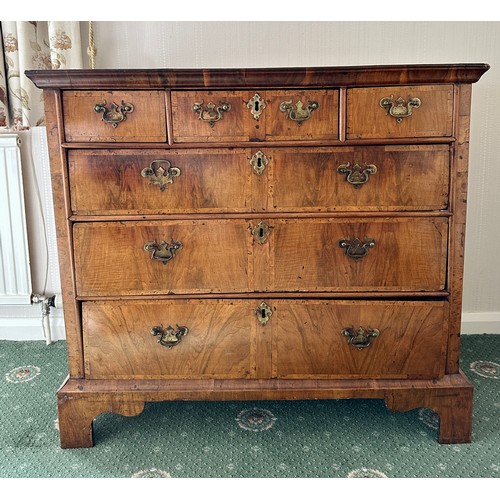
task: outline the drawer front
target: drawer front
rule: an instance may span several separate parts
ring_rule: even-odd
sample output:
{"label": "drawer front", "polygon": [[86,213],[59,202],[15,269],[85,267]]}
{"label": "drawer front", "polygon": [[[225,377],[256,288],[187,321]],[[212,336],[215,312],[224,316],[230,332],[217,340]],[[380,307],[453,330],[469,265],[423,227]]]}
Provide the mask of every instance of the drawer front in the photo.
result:
{"label": "drawer front", "polygon": [[256,324],[254,311],[249,303],[242,301],[237,302],[212,300],[151,300],[147,301],[118,301],[84,302],[82,307],[85,362],[85,373],[87,378],[211,378],[255,378],[255,334]]}
{"label": "drawer front", "polygon": [[273,346],[273,376],[280,378],[333,378],[337,377],[354,378],[432,378],[442,376],[444,372],[448,308],[448,303],[444,301],[425,302],[409,301],[281,301],[277,302],[269,302],[277,309],[271,320],[275,322],[275,332]]}
{"label": "drawer front", "polygon": [[349,147],[345,148],[317,148],[306,150],[298,148],[287,148],[263,151],[269,158],[269,167],[273,173],[272,206],[274,211],[338,211],[367,210],[380,211],[399,210],[403,211],[438,210],[446,208],[448,204],[449,180],[449,149],[447,145],[412,146]]}
{"label": "drawer front", "polygon": [[435,85],[433,86],[411,86],[347,89],[347,139],[353,139],[429,137],[452,136],[453,85]]}
{"label": "drawer front", "polygon": [[190,220],[184,221],[169,221],[109,223],[78,223],[74,225],[74,238],[77,292],[79,296],[151,295],[177,293],[240,292],[249,290],[249,257],[252,243],[248,223],[243,220]]}
{"label": "drawer front", "polygon": [[264,112],[266,119],[266,140],[338,140],[338,123],[339,119],[338,106],[339,99],[337,90],[298,90],[282,91],[266,91],[267,107]]}
{"label": "drawer front", "polygon": [[118,91],[63,91],[63,107],[66,141],[71,142],[167,142],[165,93],[160,91]]}
{"label": "drawer front", "polygon": [[233,91],[175,91],[171,92],[173,132],[174,143],[192,142],[279,141],[316,140],[333,140],[338,139],[339,116],[338,111],[339,94],[337,90],[277,90],[253,92]]}
{"label": "drawer front", "polygon": [[252,116],[246,105],[251,96],[248,92],[234,91],[175,91],[171,92],[173,135],[174,142],[206,142],[247,141],[255,135],[254,128],[259,126],[259,122],[251,123]]}
{"label": "drawer front", "polygon": [[290,219],[271,222],[272,227],[270,246],[274,261],[272,266],[273,290],[294,291],[440,291],[446,288],[447,239],[448,227],[447,218],[387,218],[375,217],[358,219]]}
{"label": "drawer front", "polygon": [[391,378],[437,378],[443,375],[448,309],[447,301],[343,301],[266,299],[265,304],[272,312],[267,322],[261,325],[256,316],[256,304],[260,301],[242,300],[189,299],[185,300],[133,300],[84,302],[82,308],[86,378],[172,378]]}
{"label": "drawer front", "polygon": [[69,151],[69,163],[72,211],[79,214],[139,214],[246,212],[251,206],[251,184],[258,181],[249,164],[249,153],[245,150],[230,150],[215,149],[210,151],[202,150],[101,150],[91,151],[81,150]]}

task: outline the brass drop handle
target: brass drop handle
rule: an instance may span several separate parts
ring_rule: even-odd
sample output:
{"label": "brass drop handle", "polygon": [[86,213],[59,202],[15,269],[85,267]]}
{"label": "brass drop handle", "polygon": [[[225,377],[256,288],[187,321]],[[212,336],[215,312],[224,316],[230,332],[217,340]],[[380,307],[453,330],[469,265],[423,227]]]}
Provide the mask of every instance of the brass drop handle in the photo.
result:
{"label": "brass drop handle", "polygon": [[375,240],[366,238],[364,242],[357,238],[351,239],[343,239],[338,242],[340,248],[344,249],[344,254],[354,259],[355,260],[359,260],[367,255],[370,248],[373,248],[375,245]]}
{"label": "brass drop handle", "polygon": [[126,120],[128,114],[134,112],[134,107],[132,104],[121,101],[121,105],[119,105],[114,102],[107,104],[106,99],[101,103],[95,104],[94,111],[98,113],[102,113],[102,120],[106,123],[111,124],[114,129],[122,122]]}
{"label": "brass drop handle", "polygon": [[345,174],[345,180],[349,183],[354,186],[354,188],[358,189],[364,184],[368,182],[369,176],[375,174],[377,171],[377,167],[372,164],[366,164],[362,167],[356,163],[351,166],[349,161],[348,163],[339,165],[336,171],[341,174]]}
{"label": "brass drop handle", "polygon": [[189,328],[182,326],[176,325],[177,329],[175,329],[170,325],[165,328],[162,326],[154,326],[151,330],[151,334],[156,337],[158,337],[158,343],[170,349],[174,346],[180,343],[183,337],[189,333]]}
{"label": "brass drop handle", "polygon": [[180,241],[175,241],[172,239],[170,243],[163,241],[160,244],[155,241],[151,241],[144,244],[144,250],[151,253],[151,259],[159,261],[164,265],[174,258],[178,250],[182,249],[183,245]]}
{"label": "brass drop handle", "polygon": [[420,99],[415,97],[406,99],[400,97],[396,99],[392,95],[389,97],[385,97],[380,100],[380,106],[386,110],[386,115],[389,115],[395,118],[397,123],[401,123],[402,120],[412,115],[413,109],[419,108],[422,103]]}
{"label": "brass drop handle", "polygon": [[153,160],[148,167],[144,168],[141,172],[141,176],[149,179],[149,184],[158,185],[161,192],[164,191],[168,184],[172,184],[175,177],[180,176],[181,172],[179,168],[173,167],[169,161],[160,159],[156,160]]}
{"label": "brass drop handle", "polygon": [[368,348],[371,344],[372,339],[379,336],[381,331],[368,327],[365,329],[361,327],[354,329],[354,327],[347,327],[341,330],[341,334],[349,338],[347,343],[360,350],[361,349]]}
{"label": "brass drop handle", "polygon": [[218,121],[222,120],[225,112],[231,111],[231,104],[227,102],[221,102],[217,105],[210,101],[205,107],[204,105],[204,101],[193,104],[192,109],[198,115],[198,119],[209,124],[211,128],[215,126],[213,125]]}
{"label": "brass drop handle", "polygon": [[281,112],[287,113],[288,118],[296,122],[300,126],[302,123],[310,118],[313,111],[317,110],[319,107],[319,103],[316,101],[309,101],[306,107],[300,99],[296,104],[292,104],[292,100],[288,101],[284,101],[280,104],[279,108]]}

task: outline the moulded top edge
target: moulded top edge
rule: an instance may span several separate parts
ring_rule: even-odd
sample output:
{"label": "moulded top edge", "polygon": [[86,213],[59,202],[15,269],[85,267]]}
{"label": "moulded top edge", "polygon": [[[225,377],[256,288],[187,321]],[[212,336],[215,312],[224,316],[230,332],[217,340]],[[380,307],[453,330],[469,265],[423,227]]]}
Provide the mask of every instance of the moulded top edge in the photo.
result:
{"label": "moulded top edge", "polygon": [[26,75],[40,88],[72,89],[153,88],[258,88],[325,87],[454,83],[474,83],[491,67],[484,63],[464,63],[462,64],[429,64],[360,66],[273,68],[264,68],[162,69],[105,69],[55,70],[27,70]]}

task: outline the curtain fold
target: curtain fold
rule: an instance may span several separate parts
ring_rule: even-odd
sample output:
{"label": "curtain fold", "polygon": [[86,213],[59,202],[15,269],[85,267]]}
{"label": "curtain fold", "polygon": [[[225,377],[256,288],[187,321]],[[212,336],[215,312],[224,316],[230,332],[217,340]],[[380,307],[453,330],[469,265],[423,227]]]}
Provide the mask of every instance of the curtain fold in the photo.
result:
{"label": "curtain fold", "polygon": [[0,128],[12,130],[21,130],[36,126],[43,126],[45,123],[42,91],[36,88],[23,72],[29,69],[77,69],[83,67],[82,49],[80,33],[80,22],[74,21],[1,21],[0,30],[2,45],[0,52]]}

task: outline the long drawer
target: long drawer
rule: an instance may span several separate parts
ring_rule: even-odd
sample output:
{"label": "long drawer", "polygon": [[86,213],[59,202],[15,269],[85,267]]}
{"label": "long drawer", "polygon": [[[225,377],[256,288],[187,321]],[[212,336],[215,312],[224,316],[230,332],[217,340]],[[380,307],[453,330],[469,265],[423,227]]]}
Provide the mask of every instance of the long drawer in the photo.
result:
{"label": "long drawer", "polygon": [[445,145],[419,145],[415,146],[387,146],[320,148],[282,148],[161,150],[71,150],[68,154],[72,211],[84,215],[114,214],[225,213],[257,212],[411,211],[440,210],[447,208],[449,192],[449,147]]}
{"label": "long drawer", "polygon": [[[267,299],[241,300],[135,300],[84,302],[83,307],[83,326],[86,378],[365,378],[436,378],[442,375],[446,335],[448,305],[447,301],[336,301]],[[260,311],[265,306],[269,312],[266,321],[262,321]]]}
{"label": "long drawer", "polygon": [[75,223],[74,229],[77,293],[82,297],[132,295],[155,295],[173,293],[225,293],[259,291],[360,291],[445,291],[448,222],[446,217],[387,218],[383,217],[357,218],[352,218],[228,219],[132,222]]}

